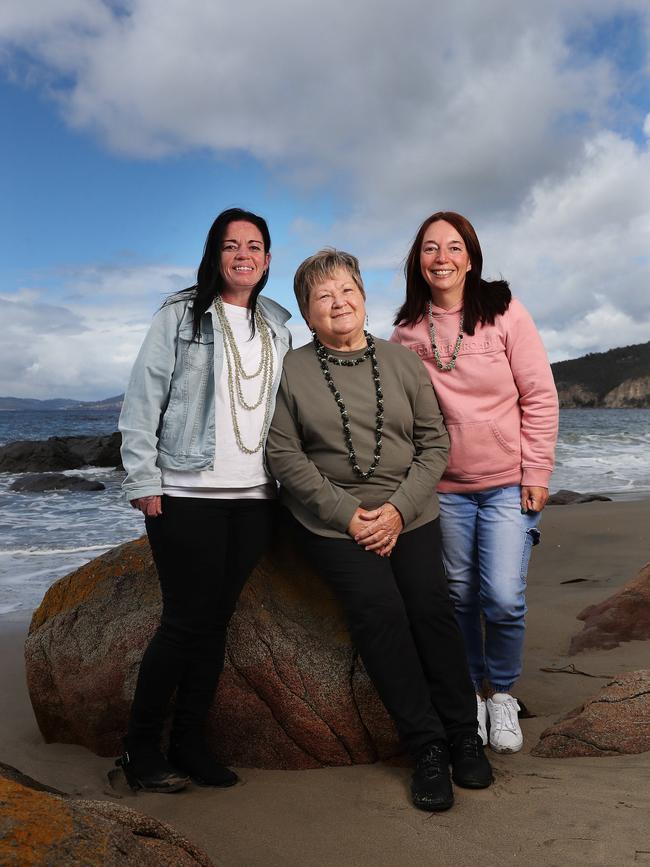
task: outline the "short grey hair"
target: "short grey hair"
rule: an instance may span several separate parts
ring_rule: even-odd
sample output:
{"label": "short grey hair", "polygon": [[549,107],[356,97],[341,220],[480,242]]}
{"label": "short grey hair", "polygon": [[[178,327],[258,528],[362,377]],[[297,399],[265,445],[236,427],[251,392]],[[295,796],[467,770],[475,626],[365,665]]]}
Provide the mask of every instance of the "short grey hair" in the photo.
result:
{"label": "short grey hair", "polygon": [[334,277],[336,271],[343,270],[348,273],[361,292],[365,301],[366,297],[358,259],[349,253],[329,247],[322,249],[302,262],[296,272],[294,279],[294,292],[301,313],[304,319],[308,322],[307,314],[310,294],[313,289],[325,281]]}

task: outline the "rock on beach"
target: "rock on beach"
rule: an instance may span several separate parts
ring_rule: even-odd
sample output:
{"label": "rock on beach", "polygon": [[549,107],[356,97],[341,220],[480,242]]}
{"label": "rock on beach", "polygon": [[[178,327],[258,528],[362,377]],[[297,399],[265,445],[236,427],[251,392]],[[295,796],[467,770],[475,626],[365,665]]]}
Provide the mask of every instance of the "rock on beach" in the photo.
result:
{"label": "rock on beach", "polygon": [[[298,769],[371,762],[401,753],[395,729],[351,645],[340,608],[330,592],[280,533],[248,581],[229,629],[226,664],[208,722],[208,741],[221,761],[243,767]],[[27,681],[36,718],[46,740],[80,744],[105,757],[119,754],[142,654],[158,623],[161,605],[157,576],[145,537],[110,551],[53,584],[34,614],[26,644]]]}
{"label": "rock on beach", "polygon": [[89,465],[101,467],[121,467],[120,447],[121,435],[117,432],[109,435],[97,436],[83,436],[51,437],[46,440],[34,441],[16,441],[0,447],[0,472],[8,472],[15,473],[57,471],[75,469]]}
{"label": "rock on beach", "polygon": [[99,481],[86,479],[82,476],[76,475],[66,475],[62,473],[30,473],[24,474],[10,485],[10,489],[17,492],[30,493],[37,493],[56,490],[67,490],[76,492],[105,490],[105,485]]}
{"label": "rock on beach", "polygon": [[625,584],[615,593],[600,603],[586,607],[576,617],[585,623],[583,631],[572,638],[569,653],[573,654],[592,649],[611,649],[626,641],[650,639],[650,561],[639,571],[637,575]]}
{"label": "rock on beach", "polygon": [[565,489],[560,489],[549,497],[547,505],[560,505],[579,504],[597,501],[603,501],[610,502],[611,498],[605,495],[596,493],[589,493],[581,494],[581,493]]}
{"label": "rock on beach", "polygon": [[77,799],[50,793],[37,783],[35,788],[17,781],[15,773],[7,777],[0,771],[0,807],[3,813],[0,828],[0,863],[5,867],[25,867],[29,865],[92,865],[107,867],[124,867],[137,864],[141,867],[211,867],[212,862],[206,854],[164,823],[112,802]]}
{"label": "rock on beach", "polygon": [[650,750],[650,670],[639,670],[626,673],[614,679],[580,707],[576,708],[555,724],[543,731],[537,744],[530,753],[534,756],[550,758],[613,756],[624,754],[636,754]]}

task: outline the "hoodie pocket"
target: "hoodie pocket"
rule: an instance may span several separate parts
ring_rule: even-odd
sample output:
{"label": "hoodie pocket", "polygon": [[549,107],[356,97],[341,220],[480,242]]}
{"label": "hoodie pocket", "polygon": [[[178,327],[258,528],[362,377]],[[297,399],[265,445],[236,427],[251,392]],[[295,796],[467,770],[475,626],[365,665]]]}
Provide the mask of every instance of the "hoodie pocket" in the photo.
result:
{"label": "hoodie pocket", "polygon": [[483,422],[463,423],[447,423],[450,440],[450,453],[445,478],[463,481],[473,481],[505,474],[519,468],[521,464],[521,455],[519,442],[513,443],[506,438],[496,421],[491,420]]}

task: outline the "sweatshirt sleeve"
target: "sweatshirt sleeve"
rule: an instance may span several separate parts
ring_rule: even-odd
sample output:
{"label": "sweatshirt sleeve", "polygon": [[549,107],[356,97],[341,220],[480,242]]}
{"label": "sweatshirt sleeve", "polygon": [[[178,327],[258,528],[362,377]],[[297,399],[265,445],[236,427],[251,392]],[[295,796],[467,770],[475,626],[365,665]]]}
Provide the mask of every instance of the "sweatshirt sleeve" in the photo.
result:
{"label": "sweatshirt sleeve", "polygon": [[347,532],[350,521],[361,501],[323,476],[304,451],[296,418],[295,406],[285,369],[282,374],[274,414],[267,438],[266,451],[267,464],[272,475],[288,492],[327,525],[343,533]]}
{"label": "sweatshirt sleeve", "polygon": [[413,407],[413,441],[415,448],[415,454],[406,477],[388,501],[398,509],[406,527],[419,516],[434,496],[437,485],[446,467],[449,448],[449,439],[430,378],[422,362],[414,356],[411,361],[417,368],[418,384]]}
{"label": "sweatshirt sleeve", "polygon": [[162,308],[155,316],[136,359],[126,391],[118,425],[122,435],[121,456],[127,475],[123,485],[124,495],[130,500],[162,493],[161,472],[157,464],[158,431],[162,414],[167,404],[175,363],[179,305],[170,304]]}
{"label": "sweatshirt sleeve", "polygon": [[519,402],[522,414],[521,423],[522,485],[548,487],[554,464],[554,451],[557,438],[559,414],[557,392],[549,362],[540,336],[528,311],[515,298],[507,311],[508,325],[505,337],[507,355],[519,396]]}

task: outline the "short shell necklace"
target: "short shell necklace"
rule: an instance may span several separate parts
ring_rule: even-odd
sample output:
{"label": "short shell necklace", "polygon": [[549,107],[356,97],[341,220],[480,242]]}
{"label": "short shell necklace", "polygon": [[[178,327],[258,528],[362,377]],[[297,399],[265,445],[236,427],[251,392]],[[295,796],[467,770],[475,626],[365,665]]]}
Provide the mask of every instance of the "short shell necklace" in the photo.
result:
{"label": "short shell necklace", "polygon": [[436,364],[441,371],[451,371],[455,367],[463,337],[464,316],[461,312],[459,327],[459,332],[451,358],[450,362],[446,364],[442,362],[439,351],[437,347],[435,339],[436,335],[431,300],[428,303],[428,311],[430,334],[431,344]]}
{"label": "short shell necklace", "polygon": [[[224,346],[227,368],[227,379],[230,405],[234,436],[238,447],[244,453],[250,455],[256,454],[262,448],[270,420],[272,400],[273,364],[273,349],[270,331],[259,310],[255,310],[255,324],[261,339],[261,357],[257,370],[249,374],[245,372],[234,334],[227,318],[222,298],[218,295],[213,302],[224,337]],[[264,417],[258,443],[254,448],[249,448],[243,443],[237,415],[237,402],[245,411],[252,411],[258,408],[265,400]],[[261,375],[259,397],[250,405],[243,396],[242,380],[251,380]]]}
{"label": "short shell necklace", "polygon": [[[361,356],[355,359],[344,359],[331,355],[326,348],[320,342],[315,333],[313,338],[317,357],[326,382],[335,400],[341,415],[344,439],[348,452],[348,459],[355,474],[365,481],[371,478],[379,465],[382,446],[382,433],[384,422],[384,411],[383,396],[374,340],[370,333],[364,332],[367,342],[367,348]],[[370,468],[365,472],[361,470],[352,441],[349,414],[342,399],[341,394],[336,387],[331,375],[329,363],[341,367],[352,367],[360,364],[370,357],[372,369],[372,375],[376,396],[375,437],[375,450]]]}

